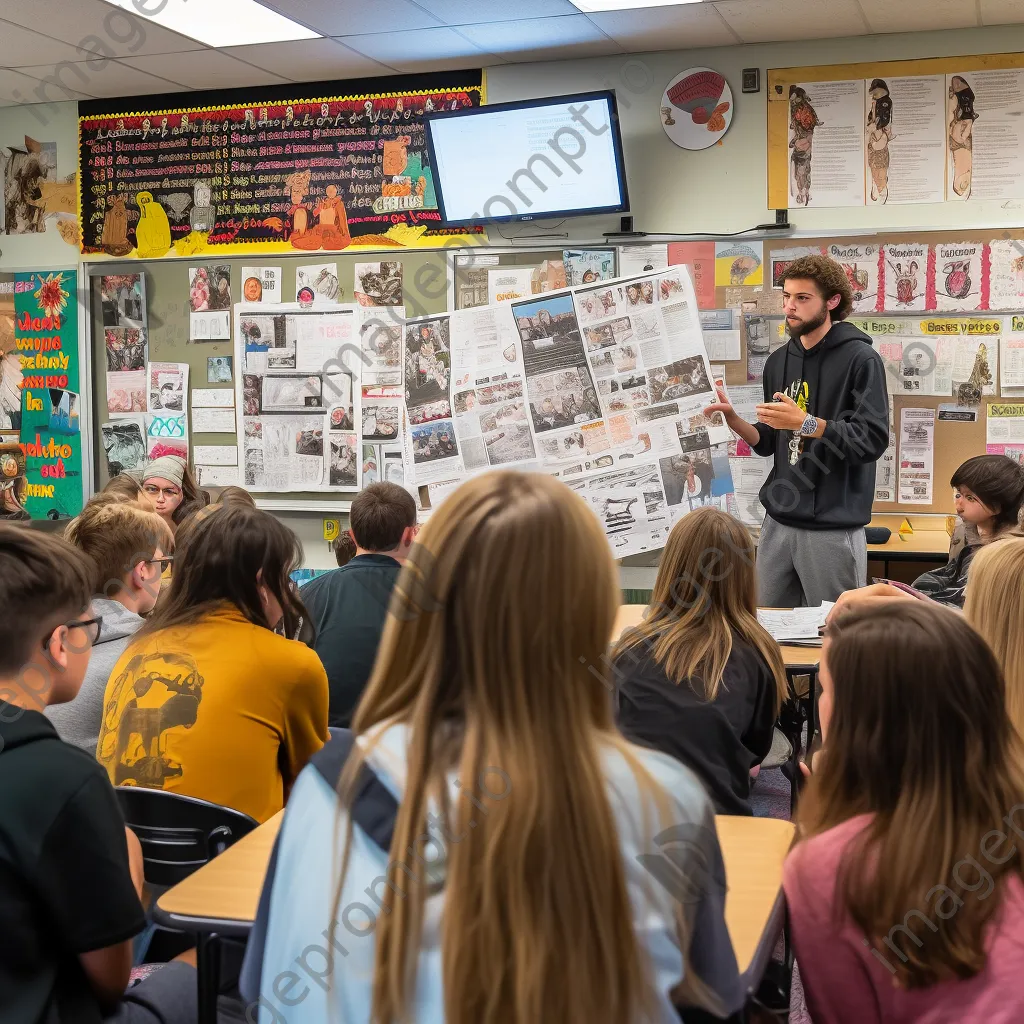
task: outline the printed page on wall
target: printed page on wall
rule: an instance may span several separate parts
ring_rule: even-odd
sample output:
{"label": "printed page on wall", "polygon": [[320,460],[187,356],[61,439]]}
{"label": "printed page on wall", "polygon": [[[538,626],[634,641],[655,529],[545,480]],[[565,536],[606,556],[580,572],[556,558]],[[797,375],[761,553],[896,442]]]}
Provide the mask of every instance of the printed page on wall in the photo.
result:
{"label": "printed page on wall", "polygon": [[946,201],[977,199],[1002,200],[1024,196],[1024,175],[1020,172],[1024,161],[1024,68],[953,73],[946,76],[947,174]]}
{"label": "printed page on wall", "polygon": [[901,426],[899,456],[898,501],[903,504],[931,504],[933,493],[933,477],[935,410],[924,408],[905,408],[901,409]]}
{"label": "printed page on wall", "polygon": [[865,168],[868,206],[943,202],[945,197],[945,81],[943,76],[915,76],[909,77],[874,78],[866,81],[866,104]]}
{"label": "printed page on wall", "polygon": [[811,82],[789,87],[789,187],[791,207],[827,207],[860,206],[865,202],[864,184],[865,148],[864,113],[865,81]]}
{"label": "printed page on wall", "polygon": [[360,485],[361,369],[363,361],[355,306],[303,307],[293,304],[236,304],[235,308],[236,358],[242,369],[236,376],[236,408],[194,410],[193,415],[202,412],[205,429],[220,429],[219,419],[214,426],[214,415],[236,418],[241,450],[240,456],[243,485],[256,491],[287,492],[358,489]]}

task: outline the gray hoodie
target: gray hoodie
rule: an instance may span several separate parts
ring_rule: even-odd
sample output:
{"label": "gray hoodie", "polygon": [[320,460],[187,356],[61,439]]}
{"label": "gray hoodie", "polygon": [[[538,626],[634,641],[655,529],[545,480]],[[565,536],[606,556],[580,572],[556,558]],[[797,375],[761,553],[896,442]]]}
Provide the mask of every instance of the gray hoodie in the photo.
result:
{"label": "gray hoodie", "polygon": [[102,616],[101,633],[93,649],[84,681],[76,698],[67,703],[47,707],[44,712],[63,740],[87,751],[90,755],[95,756],[102,719],[105,689],[110,675],[116,663],[126,648],[130,638],[143,624],[143,618],[114,600],[95,597],[92,603],[93,614]]}

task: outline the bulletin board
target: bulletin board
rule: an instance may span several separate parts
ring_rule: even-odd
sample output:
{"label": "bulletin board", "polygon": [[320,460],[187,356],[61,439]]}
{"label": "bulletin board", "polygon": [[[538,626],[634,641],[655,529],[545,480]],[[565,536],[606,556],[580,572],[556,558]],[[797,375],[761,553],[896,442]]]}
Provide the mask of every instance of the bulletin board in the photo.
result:
{"label": "bulletin board", "polygon": [[[953,501],[949,481],[956,468],[967,459],[986,452],[986,425],[987,407],[992,403],[1020,401],[1015,398],[999,397],[998,375],[996,375],[996,395],[983,397],[978,418],[975,423],[943,421],[935,422],[933,472],[933,500],[931,504],[911,505],[894,502],[876,502],[873,510],[878,513],[901,513],[911,517],[923,514],[954,514]],[[800,246],[827,246],[838,242],[844,245],[922,242],[931,245],[944,242],[991,242],[997,239],[1024,241],[1024,229],[982,230],[957,230],[953,231],[923,232],[876,233],[872,235],[771,240],[765,243],[766,280],[761,305],[767,313],[774,302],[775,312],[781,313],[781,290],[771,288],[770,271],[772,252]],[[901,409],[909,407],[938,409],[939,405],[954,403],[953,397],[891,395],[894,429],[899,437]],[[915,313],[914,318],[925,319],[987,317],[997,312],[978,311],[974,313]],[[743,337],[743,363],[729,364],[728,382],[745,382],[746,337]],[[879,318],[889,318],[893,314],[879,313]]]}
{"label": "bulletin board", "polygon": [[[810,138],[811,167],[816,154],[818,125],[836,131],[835,117],[815,116],[814,106],[801,111],[799,94],[794,99],[798,109],[791,111],[790,87],[821,83],[864,83],[866,89],[858,126],[862,136],[868,126],[867,107],[870,96],[869,86],[877,79],[889,84],[893,78],[968,75],[972,72],[1017,71],[1024,69],[1024,53],[1004,53],[893,61],[772,69],[768,69],[768,137],[767,156],[768,208],[773,209],[790,209],[800,204],[791,200],[789,179],[792,155],[790,125],[795,116],[803,125],[804,139]],[[941,140],[935,158],[946,162],[950,160],[950,144],[946,109],[942,109]],[[1015,196],[1024,195],[1024,179],[1017,178]],[[1016,119],[1008,104],[1005,123],[1012,126]],[[833,203],[824,205],[868,205],[866,190],[862,203]],[[994,111],[982,109],[976,116],[992,118]],[[949,193],[944,201],[953,202],[966,198]],[[869,189],[872,175],[865,173],[863,180]],[[1004,87],[1017,90],[1022,83],[1017,81]],[[1016,168],[1015,175],[1024,175],[1024,170]],[[808,100],[814,99],[807,88]],[[993,194],[985,198],[1002,198]]]}
{"label": "bulletin board", "polygon": [[[185,363],[189,366],[189,390],[222,388],[233,393],[240,368],[234,364],[231,382],[209,384],[207,359],[211,357],[234,357],[235,341],[189,342],[189,261],[165,261],[89,264],[89,312],[95,421],[91,426],[96,447],[96,490],[103,488],[108,477],[100,424],[110,421],[107,411],[105,338],[100,299],[100,276],[144,272],[149,326],[149,361]],[[403,251],[400,255],[404,271],[403,295],[408,318],[447,310],[447,265],[444,251]],[[239,258],[197,259],[196,264],[230,267],[232,303],[242,300],[242,267],[274,266],[282,268],[282,297],[289,302],[295,298],[296,268],[309,262],[309,258],[251,257]],[[254,497],[282,508],[318,509],[335,500],[335,496],[312,492],[266,495],[253,491]],[[330,260],[337,262],[341,303],[352,303],[356,263],[374,259],[362,249],[358,254],[344,255],[330,254]],[[189,394],[189,448],[199,445],[239,445],[235,433],[195,433],[191,426],[192,402]],[[395,253],[388,251],[374,255],[378,258],[397,258]],[[352,497],[350,493],[337,496],[338,505]],[[319,254],[316,261],[328,258],[327,254]]]}

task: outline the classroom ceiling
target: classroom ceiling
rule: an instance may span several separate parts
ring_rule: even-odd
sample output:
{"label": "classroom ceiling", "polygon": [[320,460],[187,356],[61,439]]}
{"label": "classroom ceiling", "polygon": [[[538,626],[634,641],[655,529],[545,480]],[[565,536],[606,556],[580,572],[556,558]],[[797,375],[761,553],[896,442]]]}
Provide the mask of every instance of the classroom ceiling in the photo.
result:
{"label": "classroom ceiling", "polygon": [[[584,14],[568,0],[265,0],[261,2],[324,36],[318,39],[215,49],[143,19],[144,43],[109,18],[113,8],[102,0],[1,0],[0,5],[0,106],[59,99],[79,99],[359,77],[664,50],[1024,23],[1024,0],[704,0],[678,5]],[[58,70],[62,88],[52,80]]]}

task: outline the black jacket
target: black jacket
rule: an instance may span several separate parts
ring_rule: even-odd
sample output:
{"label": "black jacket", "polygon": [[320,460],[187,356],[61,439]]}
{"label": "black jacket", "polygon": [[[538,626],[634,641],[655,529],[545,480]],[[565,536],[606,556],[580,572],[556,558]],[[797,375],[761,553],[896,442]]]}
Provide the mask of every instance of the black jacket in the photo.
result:
{"label": "black jacket", "polygon": [[733,645],[715,701],[710,703],[697,694],[704,688],[698,679],[696,691],[686,678],[677,684],[670,680],[661,666],[639,645],[620,654],[615,661],[619,727],[627,739],[670,755],[694,771],[703,782],[719,814],[750,815],[750,770],[767,756],[771,748],[776,715],[774,709],[776,685],[769,668],[757,652],[734,634]]}
{"label": "black jacket", "polygon": [[758,495],[769,516],[782,524],[808,529],[848,529],[865,525],[870,521],[875,479],[875,465],[887,449],[889,438],[889,405],[883,360],[871,346],[871,339],[852,325],[838,321],[815,347],[807,352],[796,338],[767,358],[763,373],[764,399],[770,402],[777,391],[786,393],[811,414],[828,421],[823,437],[805,441],[796,465],[789,463],[792,432],[756,424],[760,437],[753,449],[761,457],[775,456],[775,465]]}

